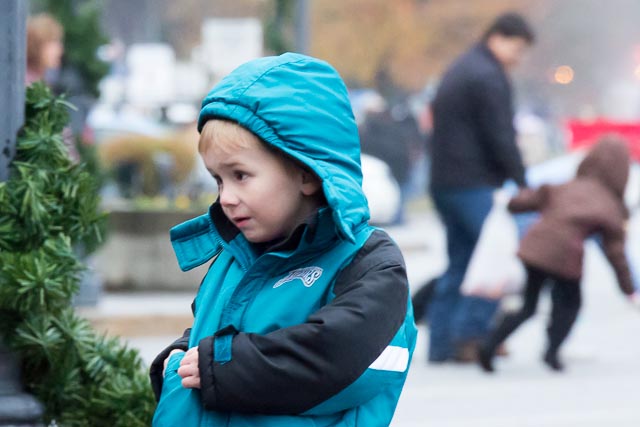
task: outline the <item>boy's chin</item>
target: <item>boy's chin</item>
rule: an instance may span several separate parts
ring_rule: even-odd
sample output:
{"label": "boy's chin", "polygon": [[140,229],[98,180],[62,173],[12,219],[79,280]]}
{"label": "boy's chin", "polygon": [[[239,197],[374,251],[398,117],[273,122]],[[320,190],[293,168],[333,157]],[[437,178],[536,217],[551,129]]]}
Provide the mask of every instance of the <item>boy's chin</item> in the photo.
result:
{"label": "boy's chin", "polygon": [[257,235],[250,233],[242,233],[246,240],[253,244],[265,244],[274,243],[282,240],[286,237],[277,235]]}

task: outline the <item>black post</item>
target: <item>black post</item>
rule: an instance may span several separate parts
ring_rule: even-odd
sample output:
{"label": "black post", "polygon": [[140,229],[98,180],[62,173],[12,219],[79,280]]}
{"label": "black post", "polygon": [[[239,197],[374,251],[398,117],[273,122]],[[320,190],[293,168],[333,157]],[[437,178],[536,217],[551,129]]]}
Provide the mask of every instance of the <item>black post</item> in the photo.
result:
{"label": "black post", "polygon": [[[0,6],[0,182],[5,181],[9,174],[9,165],[14,155],[17,133],[24,120],[24,106],[26,55],[26,21],[27,7],[26,0],[2,0]],[[23,392],[20,381],[19,366],[14,357],[3,344],[0,338],[0,426],[15,427],[21,426],[40,427],[43,410],[41,405],[30,395]]]}

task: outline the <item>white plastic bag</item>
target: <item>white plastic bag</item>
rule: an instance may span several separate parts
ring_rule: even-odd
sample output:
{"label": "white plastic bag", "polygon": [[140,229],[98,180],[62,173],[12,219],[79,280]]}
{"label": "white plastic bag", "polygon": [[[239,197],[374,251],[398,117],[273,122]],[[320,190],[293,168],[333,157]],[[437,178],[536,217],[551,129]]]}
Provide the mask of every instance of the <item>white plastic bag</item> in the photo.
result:
{"label": "white plastic bag", "polygon": [[526,273],[523,264],[516,255],[519,243],[517,226],[513,217],[507,210],[509,196],[499,191],[495,193],[493,206],[483,225],[480,236],[473,253],[461,286],[461,291],[464,295],[498,299],[506,295],[521,292],[526,277]]}

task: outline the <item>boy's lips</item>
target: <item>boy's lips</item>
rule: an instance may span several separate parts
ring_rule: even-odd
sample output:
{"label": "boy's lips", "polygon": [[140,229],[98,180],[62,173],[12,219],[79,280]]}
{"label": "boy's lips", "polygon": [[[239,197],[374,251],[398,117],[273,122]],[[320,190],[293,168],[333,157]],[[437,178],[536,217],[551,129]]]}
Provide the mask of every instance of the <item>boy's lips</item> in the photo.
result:
{"label": "boy's lips", "polygon": [[250,219],[250,217],[233,217],[232,220],[235,226],[239,228],[247,224]]}

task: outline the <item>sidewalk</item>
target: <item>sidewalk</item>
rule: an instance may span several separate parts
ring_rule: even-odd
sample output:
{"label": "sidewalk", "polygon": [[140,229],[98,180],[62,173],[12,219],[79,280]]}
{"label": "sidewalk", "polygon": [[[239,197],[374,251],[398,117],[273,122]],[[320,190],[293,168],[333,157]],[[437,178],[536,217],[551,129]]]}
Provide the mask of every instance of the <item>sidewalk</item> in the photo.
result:
{"label": "sidewalk", "polygon": [[456,364],[433,365],[426,362],[426,355],[428,334],[426,328],[421,328],[409,375],[394,418],[392,427],[514,427],[603,427],[640,427],[640,410],[638,406],[638,389],[640,382],[640,312],[633,308],[618,290],[611,270],[593,245],[587,248],[587,263],[583,288],[583,307],[573,330],[560,353],[568,369],[560,374],[550,371],[540,362],[546,341],[545,331],[550,307],[548,294],[543,294],[537,314],[514,333],[506,343],[511,355],[497,360],[497,372],[492,375],[484,374],[477,366]]}

